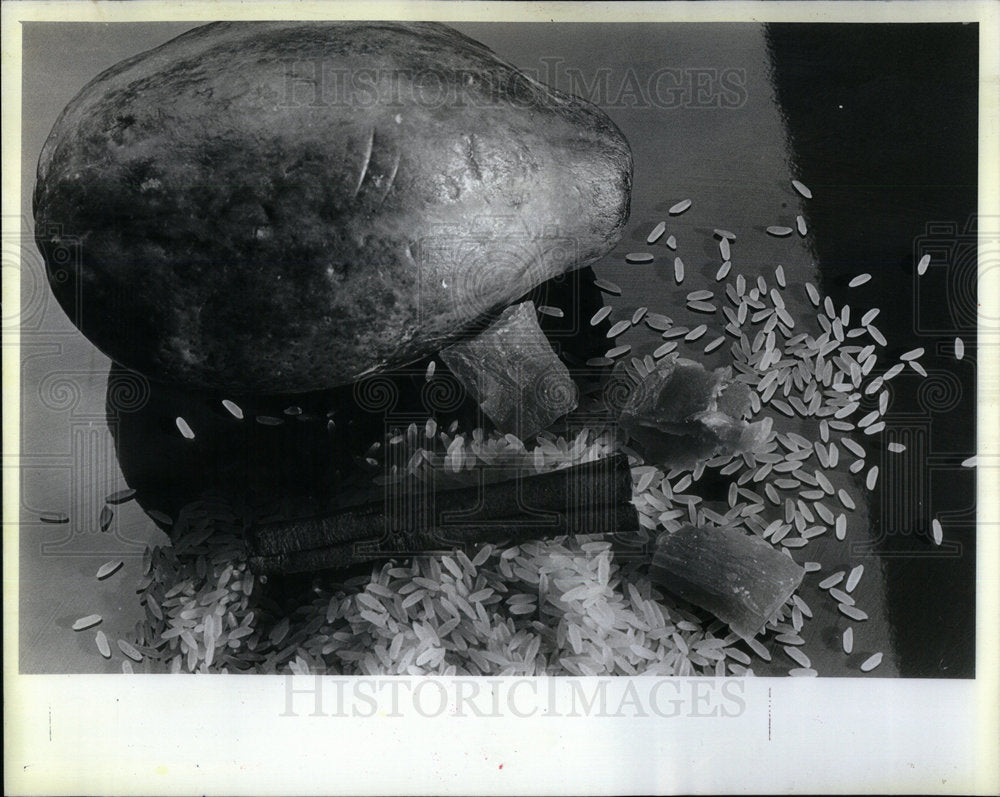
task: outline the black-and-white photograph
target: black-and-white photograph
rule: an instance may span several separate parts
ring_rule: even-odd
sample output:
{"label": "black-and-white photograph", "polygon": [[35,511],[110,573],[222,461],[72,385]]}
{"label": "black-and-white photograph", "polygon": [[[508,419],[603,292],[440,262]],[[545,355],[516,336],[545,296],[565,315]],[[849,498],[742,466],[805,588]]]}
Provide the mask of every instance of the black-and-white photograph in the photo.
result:
{"label": "black-and-white photograph", "polygon": [[[17,550],[18,669],[21,674],[147,674],[498,677],[676,676],[731,683],[754,677],[971,680],[977,677],[977,486],[990,477],[977,443],[981,352],[1000,321],[978,293],[981,269],[1000,262],[1000,218],[980,212],[980,25],[973,22],[771,22],[227,20],[214,21],[21,21],[20,218],[4,219],[4,268],[19,275],[20,307],[4,314],[5,333],[19,333],[19,505]],[[713,695],[724,714],[730,691]]]}

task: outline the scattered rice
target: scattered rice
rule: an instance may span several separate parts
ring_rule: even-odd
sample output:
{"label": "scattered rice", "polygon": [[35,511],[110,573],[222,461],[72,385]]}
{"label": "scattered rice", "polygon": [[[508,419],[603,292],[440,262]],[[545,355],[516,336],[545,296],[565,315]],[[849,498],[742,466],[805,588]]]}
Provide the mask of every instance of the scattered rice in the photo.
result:
{"label": "scattered rice", "polygon": [[889,452],[894,453],[901,453],[906,451],[906,445],[896,442],[890,442],[887,447]]}
{"label": "scattered rice", "polygon": [[96,614],[92,614],[80,618],[73,623],[72,630],[77,631],[88,629],[101,623],[103,619],[101,615]]}
{"label": "scattered rice", "polygon": [[612,307],[605,305],[600,309],[590,318],[590,326],[596,326],[609,316],[612,311]]}
{"label": "scattered rice", "polygon": [[876,486],[879,472],[878,466],[873,466],[868,472],[866,478],[866,486],[868,490],[874,490]]}
{"label": "scattered rice", "polygon": [[821,581],[817,586],[821,589],[830,589],[834,587],[842,581],[845,575],[843,571],[834,574]]}
{"label": "scattered rice", "polygon": [[128,488],[112,493],[105,498],[105,502],[112,505],[118,505],[130,501],[135,497],[136,493],[135,489]]}
{"label": "scattered rice", "polygon": [[924,254],[918,262],[917,267],[917,274],[920,276],[924,275],[926,272],[930,263],[931,258],[930,254]]}
{"label": "scattered rice", "polygon": [[223,399],[221,402],[222,406],[235,418],[239,420],[244,420],[244,414],[241,408],[235,403],[227,399]]}
{"label": "scattered rice", "polygon": [[98,630],[95,636],[95,642],[99,652],[104,658],[109,659],[111,656],[111,650],[106,636],[103,631]]}
{"label": "scattered rice", "polygon": [[655,331],[663,332],[670,328],[672,324],[672,320],[668,317],[662,314],[656,313],[647,313],[645,316],[645,321],[648,327],[649,327]]}
{"label": "scattered rice", "polygon": [[807,655],[797,647],[785,645],[782,649],[789,657],[803,668],[807,668],[811,667],[811,661]]}
{"label": "scattered rice", "polygon": [[678,215],[683,213],[691,207],[692,201],[689,199],[685,199],[678,202],[669,208],[668,213],[671,215]]}
{"label": "scattered rice", "polygon": [[882,663],[883,656],[882,652],[877,652],[865,660],[860,666],[861,671],[866,672],[872,671]]}
{"label": "scattered rice", "polygon": [[785,237],[789,235],[793,232],[792,228],[785,226],[774,225],[766,227],[766,232],[771,235],[777,237]]}
{"label": "scattered rice", "polygon": [[851,288],[858,287],[865,284],[870,281],[872,277],[869,273],[863,273],[856,276],[849,281],[848,286]]}
{"label": "scattered rice", "polygon": [[[146,661],[171,671],[236,671],[364,674],[679,675],[752,674],[750,656],[733,646],[737,636],[722,637],[724,625],[674,606],[648,580],[634,560],[616,558],[607,542],[584,536],[546,540],[500,549],[489,546],[382,563],[343,584],[321,584],[302,607],[287,609],[267,605],[247,567],[239,530],[209,513],[209,520],[182,512],[174,524],[173,547],[155,548],[144,560],[146,622],[133,649]],[[852,472],[864,469],[865,449],[848,437],[863,394],[872,395],[905,367],[865,381],[877,363],[876,348],[858,339],[867,334],[879,346],[885,340],[871,324],[879,312],[870,310],[850,329],[851,307],[837,308],[810,283],[804,285],[812,306],[821,309],[819,338],[790,315],[781,292],[788,285],[781,265],[774,269],[774,289],[759,275],[749,283],[741,273],[725,285],[723,304],[737,378],[749,385],[755,414],[766,406],[788,416],[818,420],[822,445],[795,434],[769,432],[759,451],[736,457],[718,456],[694,469],[661,470],[641,464],[634,469],[635,503],[645,531],[675,530],[682,522],[739,526],[766,539],[787,555],[833,529],[838,540],[846,538],[847,518],[822,503],[835,493],[843,507],[854,510],[853,498],[808,462],[814,456],[822,468],[837,469],[840,445],[858,457]],[[468,479],[472,469],[511,455],[535,472],[601,457],[616,448],[612,436],[587,430],[575,439],[546,433],[531,443],[496,435],[427,432],[420,440],[414,423],[412,435],[393,435],[403,461],[414,463],[408,478],[421,482],[434,467],[449,478]],[[640,308],[611,327],[612,338],[643,320],[666,339],[652,354],[625,363],[628,374],[641,376],[678,348],[677,338],[700,340],[709,327],[674,326],[671,318]],[[808,634],[801,631],[813,612],[796,594],[765,627],[797,665],[792,675],[816,675],[800,647]],[[732,478],[728,508],[704,505],[696,482],[711,468]],[[867,619],[848,594],[835,588],[845,577],[843,570],[820,581],[848,618]],[[715,280],[726,280],[733,271],[728,249],[734,234],[716,228],[724,258]],[[687,297],[692,310],[716,312],[712,291],[692,291]],[[624,344],[586,362],[605,367],[632,350]],[[759,638],[745,641],[756,656],[769,662],[771,654]],[[651,245],[664,235],[667,223],[659,222],[646,238]],[[619,285],[595,279],[599,290],[621,296]],[[613,311],[606,305],[591,317],[591,326],[603,322]],[[706,353],[720,348],[727,338],[718,334],[703,348]],[[652,262],[651,252],[627,253],[628,261]],[[860,577],[860,566],[852,570],[845,587],[849,593]],[[684,262],[674,258],[676,283],[684,282]],[[861,424],[868,435],[885,422],[872,418]],[[771,521],[767,514],[784,503],[785,518]],[[768,227],[769,235],[791,235],[792,227]],[[669,210],[682,213],[692,204],[687,199]],[[805,562],[808,573],[821,570],[818,562]],[[805,236],[805,218],[797,216],[796,227]],[[794,490],[784,502],[777,489]],[[665,245],[677,248],[673,234]]]}
{"label": "scattered rice", "polygon": [[99,515],[99,524],[101,532],[105,532],[109,529],[114,517],[114,512],[106,505],[101,508]]}
{"label": "scattered rice", "polygon": [[965,346],[964,342],[961,337],[956,337],[954,343],[954,355],[956,360],[962,360],[964,356],[965,352]]}
{"label": "scattered rice", "polygon": [[844,603],[839,603],[838,608],[841,613],[850,618],[857,621],[864,621],[868,619],[868,615],[864,612],[855,606]]}
{"label": "scattered rice", "polygon": [[719,243],[720,254],[723,261],[731,261],[731,251],[730,240],[727,238],[722,238]]}
{"label": "scattered rice", "polygon": [[630,320],[621,320],[612,325],[605,336],[608,338],[614,338],[631,328],[632,324]]}
{"label": "scattered rice", "polygon": [[675,350],[678,344],[673,341],[667,341],[658,347],[653,353],[653,358],[659,358],[664,356]]}
{"label": "scattered rice", "polygon": [[848,593],[852,592],[857,585],[859,583],[864,571],[864,565],[858,565],[851,570],[846,582],[845,589]]}
{"label": "scattered rice", "polygon": [[183,417],[178,416],[175,420],[175,423],[182,436],[186,439],[194,439],[195,434],[187,422]]}
{"label": "scattered rice", "polygon": [[675,235],[670,235],[665,242],[667,247],[672,250],[676,250],[677,246],[677,241]]}
{"label": "scattered rice", "polygon": [[799,181],[797,180],[792,180],[792,184],[796,191],[802,196],[807,199],[812,199],[812,193],[809,188]]}
{"label": "scattered rice", "polygon": [[109,577],[118,571],[123,565],[123,561],[119,560],[113,560],[104,563],[100,566],[95,575],[98,580],[103,580]]}
{"label": "scattered rice", "polygon": [[858,457],[863,459],[866,455],[865,449],[858,443],[852,439],[845,436],[841,441],[842,445]]}
{"label": "scattered rice", "polygon": [[707,354],[717,349],[722,345],[725,340],[724,336],[717,337],[704,347],[703,351]]}
{"label": "scattered rice", "polygon": [[818,673],[815,669],[806,667],[801,667],[799,668],[791,668],[788,672],[789,676],[794,677],[817,677]]}
{"label": "scattered rice", "polygon": [[943,529],[942,525],[938,519],[934,518],[932,521],[932,538],[935,545],[940,546],[943,541]]}
{"label": "scattered rice", "polygon": [[131,659],[136,662],[141,662],[143,657],[141,653],[133,646],[125,640],[121,639],[117,640],[117,644],[122,653]]}
{"label": "scattered rice", "polygon": [[622,291],[618,285],[609,281],[598,278],[593,281],[593,283],[600,291],[616,296],[621,295]]}
{"label": "scattered rice", "polygon": [[626,262],[634,264],[643,264],[652,262],[655,258],[653,254],[645,252],[633,252],[625,255]]}
{"label": "scattered rice", "polygon": [[[536,310],[541,314],[556,318],[564,318],[564,312],[561,308],[545,305],[539,305]],[[434,365],[433,360],[430,365]],[[433,370],[431,370],[431,375],[433,374]]]}
{"label": "scattered rice", "polygon": [[924,348],[920,347],[917,347],[900,355],[899,359],[905,362],[914,360],[920,357],[924,354]]}
{"label": "scattered rice", "polygon": [[842,635],[842,643],[843,651],[847,654],[851,654],[853,651],[853,627],[849,627],[845,629]]}
{"label": "scattered rice", "polygon": [[799,233],[803,237],[807,235],[808,231],[807,225],[805,220],[802,215],[796,215],[796,226]]}

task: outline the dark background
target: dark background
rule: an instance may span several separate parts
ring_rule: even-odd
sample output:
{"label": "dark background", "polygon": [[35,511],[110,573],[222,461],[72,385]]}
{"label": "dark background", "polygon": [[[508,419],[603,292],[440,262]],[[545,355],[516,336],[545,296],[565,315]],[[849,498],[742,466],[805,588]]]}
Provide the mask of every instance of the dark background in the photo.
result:
{"label": "dark background", "polygon": [[[891,383],[893,400],[884,437],[908,444],[906,455],[894,455],[867,439],[870,463],[881,464],[880,488],[853,513],[849,552],[811,542],[808,555],[831,567],[864,563],[867,571],[857,593],[873,619],[856,627],[856,662],[839,652],[840,619],[813,590],[806,598],[819,614],[809,626],[809,653],[822,675],[858,675],[858,658],[881,648],[887,659],[873,676],[972,677],[975,665],[975,472],[958,464],[975,451],[976,371],[977,26],[973,25],[539,24],[464,23],[454,25],[518,66],[541,75],[554,68],[555,87],[570,90],[572,69],[590,84],[607,69],[609,90],[595,97],[632,144],[636,164],[631,217],[622,243],[593,267],[597,275],[622,285],[622,297],[605,297],[619,319],[641,304],[693,326],[682,305],[686,291],[713,287],[718,254],[711,228],[728,227],[740,235],[734,266],[750,279],[783,263],[791,285],[786,297],[791,312],[811,312],[800,283],[811,279],[856,317],[873,305],[882,309],[876,322],[890,342],[876,370],[885,370],[903,350],[923,346],[927,380],[907,371]],[[72,620],[91,611],[103,614],[108,635],[126,633],[140,613],[135,595],[121,584],[137,577],[142,548],[166,539],[134,502],[117,508],[113,525],[105,535],[94,529],[103,496],[130,483],[104,424],[110,362],[76,331],[48,295],[29,233],[22,246],[22,383],[21,670],[27,672],[117,672],[119,664],[98,658],[90,636],[69,631]],[[34,23],[24,25],[22,212],[30,230],[30,196],[39,149],[61,108],[99,71],[195,26],[185,23],[101,24]],[[184,397],[158,395],[167,422],[132,441],[152,480],[191,477],[172,453],[178,442],[168,414]],[[691,93],[670,107],[642,95],[643,79],[664,66],[693,81],[709,75],[707,102]],[[670,222],[689,274],[681,288],[672,283],[672,252],[644,239],[674,201],[691,197],[692,209]],[[811,234],[777,241],[761,233],[768,224],[792,224],[796,212],[805,213]],[[127,562],[117,582],[94,583],[95,568],[112,556]],[[650,331],[636,330],[628,341],[638,353],[660,342]],[[650,265],[625,265],[623,254],[645,248],[658,256]],[[70,514],[70,526],[44,526],[37,517],[50,509]],[[945,545],[935,548],[928,538],[932,516],[945,526]],[[815,198],[805,203],[790,188],[792,176],[810,185]],[[929,272],[918,280],[913,267],[925,250],[934,256]],[[850,277],[865,270],[874,278],[863,290],[846,288]],[[957,334],[966,341],[966,358],[956,363],[951,344]],[[725,347],[709,357],[689,352],[712,366],[726,364]],[[737,75],[736,90],[720,91],[720,75]],[[630,74],[638,76],[638,93],[626,91]]]}
{"label": "dark background", "polygon": [[[885,567],[890,622],[903,676],[974,676],[975,599],[975,474],[958,466],[975,452],[976,422],[976,266],[978,138],[978,31],[975,25],[836,25],[772,24],[766,27],[776,89],[799,173],[808,174],[815,198],[807,204],[824,291],[839,305],[852,299],[845,283],[859,271],[874,275],[864,292],[869,304],[882,309],[876,322],[890,343],[890,356],[920,345],[927,351],[922,360],[935,385],[921,384],[919,376],[904,374],[894,385],[892,415],[897,426],[911,425],[908,453],[918,454],[925,467],[910,469],[875,493],[872,514],[873,529]],[[927,553],[925,532],[936,515],[962,547],[949,557]],[[914,265],[924,252],[931,252],[933,267],[918,281]],[[961,363],[953,359],[953,338],[963,337],[967,354]]]}

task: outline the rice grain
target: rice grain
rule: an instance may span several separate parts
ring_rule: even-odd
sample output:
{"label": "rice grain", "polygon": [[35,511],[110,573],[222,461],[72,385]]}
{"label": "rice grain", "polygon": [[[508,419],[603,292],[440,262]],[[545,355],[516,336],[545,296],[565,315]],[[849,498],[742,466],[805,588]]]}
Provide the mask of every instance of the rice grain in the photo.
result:
{"label": "rice grain", "polygon": [[631,321],[626,319],[619,321],[612,325],[606,334],[606,338],[614,338],[622,334],[632,326]]}
{"label": "rice grain", "polygon": [[175,423],[182,436],[186,439],[194,439],[195,434],[186,420],[182,417],[179,416],[175,419]]}
{"label": "rice grain", "polygon": [[612,311],[612,307],[605,305],[600,309],[590,318],[590,326],[596,326],[609,316]]}
{"label": "rice grain", "polygon": [[221,402],[222,406],[235,418],[238,420],[244,420],[244,414],[241,408],[235,403],[227,399],[223,399]]}
{"label": "rice grain", "polygon": [[119,570],[123,565],[123,561],[119,560],[111,560],[101,565],[94,576],[99,580],[103,580],[109,577]]}
{"label": "rice grain", "polygon": [[92,614],[80,618],[72,624],[72,630],[76,631],[85,630],[101,623],[103,618],[98,614]]}
{"label": "rice grain", "polygon": [[106,636],[103,631],[99,630],[98,631],[95,636],[95,643],[101,655],[106,659],[110,659],[111,655],[110,647]]}
{"label": "rice grain", "polygon": [[858,621],[864,621],[868,619],[868,615],[866,613],[855,606],[844,603],[838,603],[838,610],[843,614],[851,619]]}
{"label": "rice grain", "polygon": [[617,296],[621,295],[622,289],[616,284],[607,280],[597,278],[592,283],[602,292]]}
{"label": "rice grain", "polygon": [[122,653],[131,659],[136,662],[141,662],[143,658],[142,654],[132,645],[128,642],[118,638],[117,644]]}
{"label": "rice grain", "polygon": [[865,660],[860,666],[861,671],[865,672],[869,672],[875,669],[882,663],[883,657],[882,652],[877,652]]}
{"label": "rice grain", "polygon": [[807,199],[812,199],[812,193],[810,189],[798,180],[792,180],[792,184],[795,190],[803,197]]}

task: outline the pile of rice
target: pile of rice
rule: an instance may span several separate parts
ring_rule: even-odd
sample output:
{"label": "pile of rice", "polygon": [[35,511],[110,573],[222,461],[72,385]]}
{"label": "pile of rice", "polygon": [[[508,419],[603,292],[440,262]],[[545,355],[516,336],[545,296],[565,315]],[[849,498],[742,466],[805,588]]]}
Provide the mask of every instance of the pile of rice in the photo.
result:
{"label": "pile of rice", "polygon": [[[503,548],[491,546],[379,563],[367,574],[338,583],[317,583],[297,605],[278,605],[248,570],[241,519],[222,501],[209,498],[188,506],[173,524],[172,544],[147,550],[141,593],[146,615],[133,640],[148,670],[196,672],[489,675],[752,675],[754,660],[770,661],[774,645],[783,645],[791,675],[817,675],[804,650],[802,632],[813,611],[795,594],[754,640],[741,640],[721,622],[676,602],[649,581],[641,559],[602,535],[563,537]],[[866,487],[875,489],[878,468],[866,465],[867,449],[850,436],[880,443],[890,396],[887,384],[907,367],[924,375],[917,352],[909,352],[888,369],[878,367],[878,353],[887,343],[874,324],[876,309],[854,320],[850,306],[837,308],[811,284],[802,285],[817,313],[815,319],[793,319],[784,304],[785,280],[779,265],[771,282],[731,272],[731,264],[716,275],[725,296],[719,333],[729,338],[734,378],[752,387],[752,419],[766,422],[761,445],[751,453],[717,456],[692,468],[662,471],[619,443],[612,428],[586,428],[566,437],[545,432],[526,444],[511,435],[439,428],[433,419],[392,435],[371,450],[380,454],[381,482],[426,479],[432,470],[438,487],[469,483],[478,470],[503,462],[530,472],[543,472],[605,457],[624,448],[633,466],[634,498],[642,527],[634,546],[686,523],[739,528],[762,537],[816,575],[822,568],[806,556],[811,539],[827,535],[844,541],[858,488],[852,475],[867,469]],[[686,329],[664,315],[634,312],[630,325],[645,322],[677,346],[662,344],[654,354],[629,359],[623,368],[637,382],[681,346],[696,347],[706,328]],[[854,568],[847,593],[835,588],[841,578],[822,572],[822,585],[845,617],[844,651],[849,653],[850,623],[867,619],[850,594],[864,569]],[[699,493],[699,481],[708,473],[729,480],[727,501],[708,502]],[[699,310],[718,316],[709,291],[698,291]],[[865,661],[864,671],[876,668],[875,656]]]}

